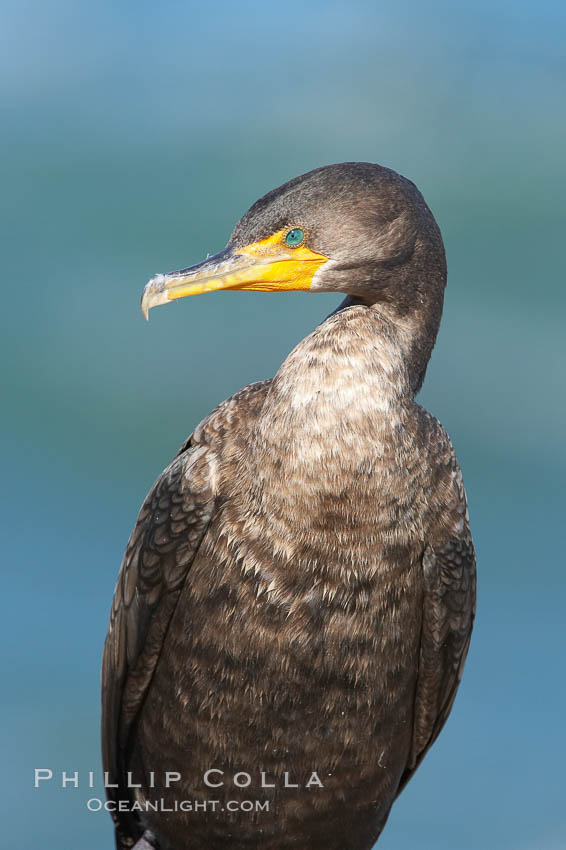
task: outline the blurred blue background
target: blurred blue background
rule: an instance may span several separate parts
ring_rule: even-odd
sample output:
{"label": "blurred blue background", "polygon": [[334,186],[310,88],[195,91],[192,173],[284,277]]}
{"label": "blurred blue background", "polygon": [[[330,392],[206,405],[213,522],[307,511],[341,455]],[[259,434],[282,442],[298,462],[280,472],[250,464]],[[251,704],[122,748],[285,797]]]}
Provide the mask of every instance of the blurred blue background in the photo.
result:
{"label": "blurred blue background", "polygon": [[191,429],[215,404],[245,384],[274,374],[289,349],[339,302],[331,295],[228,293],[188,300],[154,312],[148,326],[139,312],[139,295],[148,276],[195,262],[224,245],[236,220],[259,195],[293,176],[324,163],[366,159],[390,166],[416,181],[440,223],[448,251],[449,281],[443,325],[420,401],[438,416],[452,436],[465,476],[479,564],[478,619],[464,680],[448,726],[392,813],[379,847],[383,850],[552,850],[566,847],[564,792],[564,499],[565,463],[564,339],[565,117],[564,3],[479,0],[470,4],[400,0],[393,2],[227,3],[8,0],[3,3],[0,52],[3,271],[2,561],[9,590],[3,608],[2,781],[3,843],[12,850],[101,850],[112,847],[110,817],[86,811],[89,788],[32,787],[34,767],[99,772],[99,665],[112,592],[123,549],[145,492]]}

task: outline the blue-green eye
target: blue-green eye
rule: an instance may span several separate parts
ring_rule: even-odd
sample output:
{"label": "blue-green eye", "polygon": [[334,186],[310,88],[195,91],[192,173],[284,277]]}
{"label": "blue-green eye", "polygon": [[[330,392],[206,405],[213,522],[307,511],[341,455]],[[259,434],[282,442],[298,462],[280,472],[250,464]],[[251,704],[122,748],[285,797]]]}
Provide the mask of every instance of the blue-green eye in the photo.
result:
{"label": "blue-green eye", "polygon": [[288,246],[292,247],[296,247],[300,245],[304,240],[305,235],[303,230],[299,228],[293,228],[286,234],[285,238],[285,242]]}

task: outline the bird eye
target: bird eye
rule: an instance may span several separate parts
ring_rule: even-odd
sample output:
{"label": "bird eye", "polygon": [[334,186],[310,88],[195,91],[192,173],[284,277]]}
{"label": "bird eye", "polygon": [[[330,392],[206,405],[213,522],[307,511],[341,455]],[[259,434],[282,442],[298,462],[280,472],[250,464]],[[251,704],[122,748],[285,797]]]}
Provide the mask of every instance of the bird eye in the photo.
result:
{"label": "bird eye", "polygon": [[300,245],[304,240],[305,235],[303,230],[299,228],[293,228],[286,234],[285,239],[285,243],[290,247],[296,247]]}

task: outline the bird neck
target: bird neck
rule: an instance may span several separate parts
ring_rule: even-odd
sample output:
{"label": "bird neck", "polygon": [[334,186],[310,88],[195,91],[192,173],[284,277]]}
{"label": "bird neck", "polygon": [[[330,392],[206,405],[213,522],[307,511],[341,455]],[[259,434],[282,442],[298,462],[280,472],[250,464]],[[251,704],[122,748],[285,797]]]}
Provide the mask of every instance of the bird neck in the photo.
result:
{"label": "bird neck", "polygon": [[374,317],[375,332],[382,340],[387,339],[401,358],[407,378],[410,396],[414,398],[421,388],[431,354],[435,344],[442,313],[443,301],[443,287],[434,287],[428,292],[422,291],[418,305],[407,306],[402,310],[396,302],[388,302],[377,296],[373,298],[367,296],[363,299],[348,295],[332,315],[338,315],[354,307],[363,307]]}
{"label": "bird neck", "polygon": [[293,446],[308,443],[313,449],[318,442],[322,452],[335,451],[338,445],[345,442],[360,447],[382,441],[405,419],[408,407],[412,407],[412,392],[406,360],[410,340],[405,330],[375,308],[361,305],[349,305],[330,316],[296,347],[285,360],[273,381],[269,396],[258,423],[257,437],[265,447],[285,434]]}

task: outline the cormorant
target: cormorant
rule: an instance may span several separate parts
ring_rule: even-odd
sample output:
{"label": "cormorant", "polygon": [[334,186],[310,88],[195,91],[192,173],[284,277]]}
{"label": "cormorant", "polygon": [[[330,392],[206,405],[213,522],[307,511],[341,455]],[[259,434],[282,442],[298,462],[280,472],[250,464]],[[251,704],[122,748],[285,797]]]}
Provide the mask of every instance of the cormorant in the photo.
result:
{"label": "cormorant", "polygon": [[174,850],[369,850],[378,838],[393,803],[440,732],[452,707],[470,640],[475,604],[475,561],[461,474],[450,440],[438,421],[413,400],[422,383],[440,322],[446,276],[443,242],[435,219],[414,184],[391,170],[371,163],[345,163],[315,169],[266,194],[239,220],[225,249],[196,266],[153,278],[143,290],[142,311],[184,296],[223,289],[334,291],[347,295],[341,306],[291,351],[274,378],[248,386],[218,406],[192,433],[146,497],[126,550],[115,593],[103,662],[103,758],[119,850],[135,845]]}

